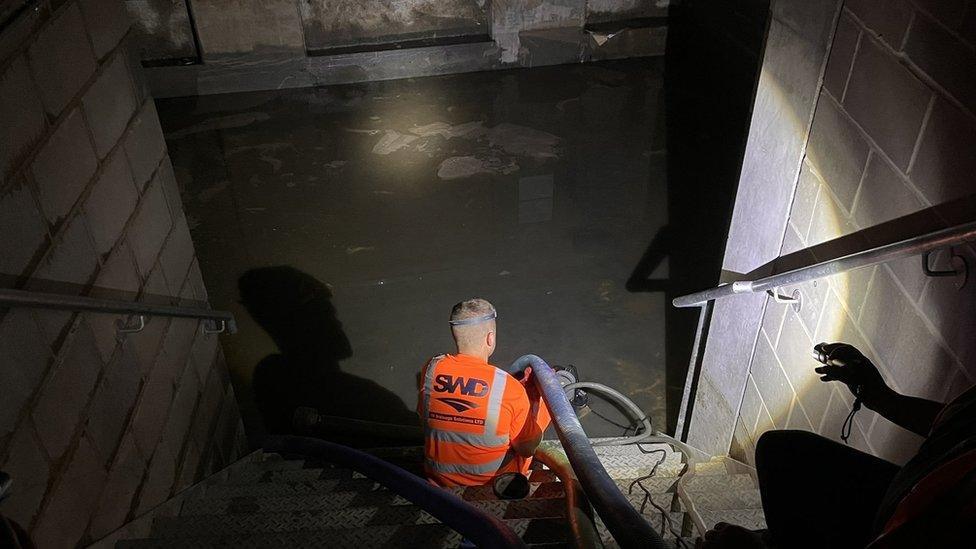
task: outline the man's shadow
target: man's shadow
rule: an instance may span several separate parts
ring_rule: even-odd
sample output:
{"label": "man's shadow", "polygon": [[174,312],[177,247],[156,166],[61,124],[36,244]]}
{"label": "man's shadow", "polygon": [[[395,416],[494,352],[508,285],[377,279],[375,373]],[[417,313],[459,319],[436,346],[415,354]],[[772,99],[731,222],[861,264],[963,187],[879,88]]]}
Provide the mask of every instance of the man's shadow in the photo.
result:
{"label": "man's shadow", "polygon": [[[255,368],[252,383],[256,404],[269,433],[309,434],[314,432],[322,437],[357,446],[382,445],[384,437],[357,421],[332,420],[338,418],[418,427],[418,416],[395,394],[372,381],[341,371],[339,362],[352,356],[352,347],[333,306],[331,288],[312,276],[290,266],[277,266],[248,270],[238,280],[241,302],[255,321],[271,336],[280,351],[261,360]],[[316,416],[314,409],[330,427],[317,430],[307,415]],[[296,408],[305,419],[296,421]]]}

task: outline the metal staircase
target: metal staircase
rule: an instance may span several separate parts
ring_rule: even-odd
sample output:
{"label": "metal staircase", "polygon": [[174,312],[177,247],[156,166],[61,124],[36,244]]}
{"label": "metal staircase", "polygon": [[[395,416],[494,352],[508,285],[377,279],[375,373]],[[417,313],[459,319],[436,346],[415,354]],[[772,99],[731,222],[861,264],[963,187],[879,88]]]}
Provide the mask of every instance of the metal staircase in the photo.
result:
{"label": "metal staircase", "polygon": [[[147,537],[119,541],[115,547],[130,549],[184,547],[276,548],[281,547],[458,547],[462,536],[407,500],[357,472],[312,460],[286,459],[279,455],[256,452],[230,473],[213,478],[194,488],[172,516],[156,516]],[[688,509],[695,508],[710,528],[717,521],[734,522],[759,529],[763,525],[758,493],[747,467],[724,459],[700,464],[689,471],[682,455],[663,443],[594,447],[602,464],[635,509],[674,547],[693,547],[701,527]],[[565,486],[554,473],[537,462],[531,474],[529,495],[524,499],[500,500],[488,486],[451,489],[464,500],[503,520],[530,547],[573,547],[566,518]],[[420,447],[376,450],[370,453],[419,475],[423,456]],[[598,516],[594,524],[604,547],[618,547],[610,533]],[[547,446],[559,448],[558,441],[545,441]]]}

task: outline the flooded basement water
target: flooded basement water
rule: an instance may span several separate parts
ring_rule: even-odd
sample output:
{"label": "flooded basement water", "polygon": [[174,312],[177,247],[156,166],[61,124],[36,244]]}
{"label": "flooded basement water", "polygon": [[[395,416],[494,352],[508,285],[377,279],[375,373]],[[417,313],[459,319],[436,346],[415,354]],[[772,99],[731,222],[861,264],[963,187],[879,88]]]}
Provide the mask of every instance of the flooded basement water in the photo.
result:
{"label": "flooded basement water", "polygon": [[[492,362],[502,366],[524,353],[537,353],[552,364],[575,364],[584,379],[608,384],[628,394],[664,430],[665,400],[665,294],[658,292],[630,293],[624,286],[654,235],[667,223],[668,201],[665,168],[663,60],[640,60],[462,75],[322,88],[160,100],[158,107],[212,305],[236,313],[240,333],[221,338],[250,436],[257,441],[266,428],[259,407],[270,425],[289,420],[267,409],[298,398],[325,407],[330,414],[400,423],[415,423],[416,375],[429,356],[453,350],[447,319],[454,302],[477,295],[492,301],[499,312],[499,345]],[[592,435],[620,435],[623,429],[589,413],[582,422]],[[615,422],[625,421],[617,411],[598,401],[595,410]],[[668,278],[666,260],[651,277]]]}

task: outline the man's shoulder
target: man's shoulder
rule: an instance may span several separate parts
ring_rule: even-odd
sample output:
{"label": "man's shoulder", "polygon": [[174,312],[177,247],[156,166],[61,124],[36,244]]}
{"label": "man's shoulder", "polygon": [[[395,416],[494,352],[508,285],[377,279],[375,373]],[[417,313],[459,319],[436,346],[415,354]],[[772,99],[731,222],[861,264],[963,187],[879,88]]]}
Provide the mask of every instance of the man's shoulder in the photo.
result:
{"label": "man's shoulder", "polygon": [[506,378],[506,384],[503,399],[506,402],[512,403],[514,405],[523,405],[528,406],[528,395],[522,383],[508,372],[505,372]]}

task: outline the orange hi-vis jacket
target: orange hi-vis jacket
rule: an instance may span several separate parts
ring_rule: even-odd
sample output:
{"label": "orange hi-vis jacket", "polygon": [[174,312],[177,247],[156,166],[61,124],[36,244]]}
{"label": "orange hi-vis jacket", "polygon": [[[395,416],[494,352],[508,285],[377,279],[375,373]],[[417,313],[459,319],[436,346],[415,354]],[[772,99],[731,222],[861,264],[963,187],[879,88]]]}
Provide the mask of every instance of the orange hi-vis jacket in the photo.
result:
{"label": "orange hi-vis jacket", "polygon": [[[530,403],[526,391],[520,382],[506,372],[474,356],[460,355],[440,355],[431,359],[421,372],[418,411],[424,427],[425,439],[425,472],[432,483],[444,487],[482,485],[490,482],[496,475],[506,472],[528,473],[531,459],[518,456],[512,448],[513,442],[532,438],[548,426],[550,419],[547,409],[538,402]],[[534,416],[537,421],[526,421]]]}

